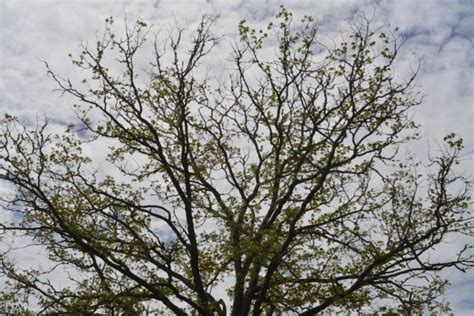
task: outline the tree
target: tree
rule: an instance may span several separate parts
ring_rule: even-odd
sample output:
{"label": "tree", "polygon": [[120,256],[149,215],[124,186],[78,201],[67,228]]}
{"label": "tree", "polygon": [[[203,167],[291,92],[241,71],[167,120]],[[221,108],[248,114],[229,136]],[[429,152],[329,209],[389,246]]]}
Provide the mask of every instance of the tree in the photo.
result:
{"label": "tree", "polygon": [[[53,268],[46,270],[23,270],[13,263],[7,249],[1,257],[1,275],[10,280],[3,299],[37,297],[44,312],[83,312],[140,313],[153,310],[180,315],[269,315],[294,312],[309,315],[330,311],[355,311],[411,314],[429,308],[440,311],[448,308],[438,298],[448,284],[437,272],[449,267],[463,270],[474,265],[469,243],[454,258],[440,259],[431,255],[450,235],[473,236],[469,181],[453,171],[462,151],[462,139],[450,133],[425,171],[421,163],[401,152],[404,144],[418,137],[410,111],[422,101],[414,84],[416,70],[403,81],[393,71],[401,43],[389,29],[371,31],[368,20],[352,24],[352,35],[330,48],[319,40],[316,23],[307,15],[298,24],[284,7],[265,30],[254,30],[244,20],[239,24],[240,42],[234,45],[231,70],[226,80],[204,75],[205,58],[218,41],[211,33],[212,18],[204,17],[187,46],[184,40],[187,30],[176,27],[164,44],[155,36],[153,59],[146,73],[136,67],[137,54],[146,49],[150,29],[141,20],[127,29],[123,38],[113,34],[111,17],[94,50],[85,46],[73,63],[89,75],[81,87],[47,69],[61,91],[78,99],[76,110],[82,124],[59,135],[47,133],[47,122],[34,129],[25,127],[10,115],[3,118],[0,146],[0,179],[15,188],[15,194],[3,198],[3,212],[13,212],[12,220],[1,224],[3,237],[13,233],[30,237],[48,253]],[[100,144],[108,158],[98,163],[83,152],[92,144]],[[59,285],[47,279],[51,272],[67,266],[70,282]]]}

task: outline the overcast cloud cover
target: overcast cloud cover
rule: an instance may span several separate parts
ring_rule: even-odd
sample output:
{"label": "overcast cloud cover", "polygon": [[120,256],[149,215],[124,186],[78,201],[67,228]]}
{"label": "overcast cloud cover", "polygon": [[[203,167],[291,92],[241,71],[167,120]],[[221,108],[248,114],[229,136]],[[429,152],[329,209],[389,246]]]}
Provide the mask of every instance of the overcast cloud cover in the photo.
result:
{"label": "overcast cloud cover", "polygon": [[[473,81],[474,59],[473,49],[474,29],[474,1],[395,0],[391,1],[376,1],[306,0],[285,2],[257,0],[151,0],[145,1],[69,0],[0,0],[0,116],[6,112],[16,115],[26,121],[34,122],[38,114],[50,116],[58,123],[65,125],[74,121],[71,101],[51,91],[56,87],[47,75],[42,60],[47,61],[56,72],[73,79],[81,76],[74,69],[67,54],[78,53],[80,41],[95,42],[95,36],[104,28],[104,19],[112,14],[117,22],[122,21],[125,13],[130,21],[139,18],[154,25],[156,29],[173,24],[175,20],[182,24],[195,24],[204,13],[218,16],[215,26],[216,33],[223,37],[213,60],[217,64],[225,61],[230,52],[226,48],[236,34],[238,21],[245,19],[254,25],[264,22],[278,11],[279,5],[283,4],[297,16],[312,15],[321,23],[321,32],[343,32],[347,21],[360,12],[371,14],[375,12],[375,23],[398,27],[400,32],[408,41],[402,53],[401,69],[406,69],[420,58],[423,64],[417,81],[426,96],[422,105],[417,108],[415,118],[421,125],[421,140],[414,145],[417,154],[427,156],[428,147],[449,132],[455,132],[464,136],[467,152],[471,152],[464,167],[469,175],[473,175],[474,128]],[[474,271],[465,273],[451,272],[446,274],[453,285],[446,295],[446,300],[450,301],[456,315],[472,315],[474,308]]]}

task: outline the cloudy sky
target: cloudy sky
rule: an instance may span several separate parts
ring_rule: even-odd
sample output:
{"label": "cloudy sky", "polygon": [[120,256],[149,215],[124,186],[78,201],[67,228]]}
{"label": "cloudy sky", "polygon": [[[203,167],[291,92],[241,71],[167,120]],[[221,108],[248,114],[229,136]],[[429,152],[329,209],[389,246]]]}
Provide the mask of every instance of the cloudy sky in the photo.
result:
{"label": "cloudy sky", "polygon": [[[81,75],[74,71],[67,54],[78,53],[80,41],[94,43],[97,32],[103,29],[105,17],[114,16],[117,21],[122,21],[125,14],[130,19],[140,18],[155,25],[155,29],[171,25],[175,20],[182,24],[193,25],[204,13],[218,16],[215,27],[216,33],[222,37],[222,48],[216,52],[217,60],[225,61],[230,52],[225,49],[236,34],[238,21],[245,19],[252,24],[258,24],[266,21],[273,16],[282,2],[266,0],[187,0],[110,1],[104,0],[0,0],[0,114],[7,112],[14,114],[26,121],[34,121],[38,114],[52,117],[59,122],[72,122],[74,118],[70,100],[61,97],[53,91],[55,87],[51,79],[47,77],[42,60],[47,61],[56,72],[72,78],[77,78]],[[321,24],[322,32],[344,32],[348,21],[361,12],[366,14],[375,12],[375,23],[398,27],[402,35],[408,40],[401,57],[407,64],[419,58],[423,61],[418,83],[426,96],[414,114],[416,119],[421,125],[421,139],[416,145],[416,153],[427,155],[429,144],[434,143],[450,131],[463,135],[468,153],[474,151],[474,129],[473,80],[474,58],[473,50],[474,28],[474,1],[395,0],[389,1],[296,0],[283,2],[296,15],[312,14]],[[463,274],[454,272],[447,274],[453,285],[446,296],[459,316],[474,311],[474,297],[468,293],[474,293],[474,272]],[[469,174],[473,174],[472,154],[467,157],[465,168]]]}

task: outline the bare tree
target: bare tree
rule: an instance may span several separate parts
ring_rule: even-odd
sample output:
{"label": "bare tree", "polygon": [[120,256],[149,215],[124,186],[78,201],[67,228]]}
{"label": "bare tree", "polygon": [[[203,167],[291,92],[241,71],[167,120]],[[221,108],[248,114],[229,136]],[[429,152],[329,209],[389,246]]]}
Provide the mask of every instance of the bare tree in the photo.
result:
{"label": "bare tree", "polygon": [[[473,228],[468,180],[452,172],[461,154],[463,140],[450,133],[426,171],[420,163],[399,153],[402,145],[418,137],[410,110],[422,101],[414,86],[416,70],[405,80],[397,79],[393,69],[401,43],[389,30],[370,30],[368,21],[352,24],[352,35],[333,47],[324,46],[319,39],[316,24],[308,15],[295,24],[291,13],[283,8],[265,30],[253,30],[244,21],[239,24],[240,42],[234,46],[232,69],[226,81],[204,76],[205,57],[217,43],[211,32],[212,18],[204,17],[188,44],[185,40],[186,29],[175,28],[165,45],[155,38],[153,58],[146,76],[136,65],[137,54],[143,50],[151,33],[143,21],[127,29],[123,37],[112,34],[112,19],[107,19],[107,29],[93,50],[86,46],[73,63],[89,74],[82,89],[47,69],[63,93],[76,97],[82,133],[72,126],[62,135],[48,135],[46,122],[35,129],[23,127],[13,116],[5,116],[0,127],[0,180],[14,186],[16,195],[3,197],[3,212],[13,212],[14,222],[2,222],[1,235],[25,235],[44,248],[53,264],[50,270],[23,270],[10,260],[9,249],[1,255],[0,275],[10,280],[2,300],[36,296],[43,312],[122,313],[137,314],[155,310],[178,315],[270,315],[293,312],[308,316],[325,311],[395,312],[409,314],[429,308],[443,311],[448,307],[437,299],[448,284],[437,273],[446,268],[465,269],[473,265],[472,246],[467,245],[451,259],[434,259],[433,250],[451,235],[472,236]],[[81,150],[91,144],[100,143],[114,169],[101,168]],[[71,271],[68,284],[57,285],[48,278],[52,271],[65,267]],[[109,69],[112,56],[120,56],[113,61],[121,70],[118,74]]]}

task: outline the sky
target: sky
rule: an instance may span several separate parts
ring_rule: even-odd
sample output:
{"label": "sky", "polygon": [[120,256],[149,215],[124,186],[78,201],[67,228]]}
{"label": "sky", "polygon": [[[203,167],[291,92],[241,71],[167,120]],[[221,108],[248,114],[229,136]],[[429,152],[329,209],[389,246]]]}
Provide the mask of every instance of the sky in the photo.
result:
{"label": "sky", "polygon": [[[284,4],[296,16],[307,14],[314,16],[321,26],[321,32],[332,33],[347,31],[347,22],[360,13],[374,15],[374,23],[399,28],[399,32],[407,41],[400,55],[402,72],[421,59],[422,65],[417,82],[425,96],[423,102],[414,113],[415,119],[421,126],[420,131],[421,137],[412,148],[419,155],[427,155],[430,147],[451,131],[464,136],[467,155],[463,166],[468,174],[473,175],[474,127],[474,56],[473,51],[474,29],[474,1],[437,1],[433,0],[415,1],[403,0],[383,1],[299,0],[283,2],[276,1],[248,0],[233,1],[227,0],[150,0],[144,1],[80,0],[0,0],[0,116],[7,112],[15,115],[26,122],[34,122],[38,116],[45,115],[64,125],[75,121],[71,100],[57,93],[52,79],[48,77],[43,61],[47,61],[54,71],[72,79],[79,78],[81,74],[74,69],[67,54],[79,52],[81,42],[94,43],[97,35],[104,27],[104,18],[114,16],[116,21],[140,19],[154,25],[154,29],[167,28],[177,20],[180,24],[193,25],[205,14],[218,16],[215,25],[216,33],[222,38],[219,48],[215,53],[215,63],[224,62],[230,56],[229,45],[236,35],[238,22],[243,19],[254,25],[264,23],[278,11],[280,5]],[[453,285],[446,294],[446,299],[450,301],[456,315],[470,315],[474,310],[474,277],[474,271],[465,273],[451,272],[446,275]]]}

